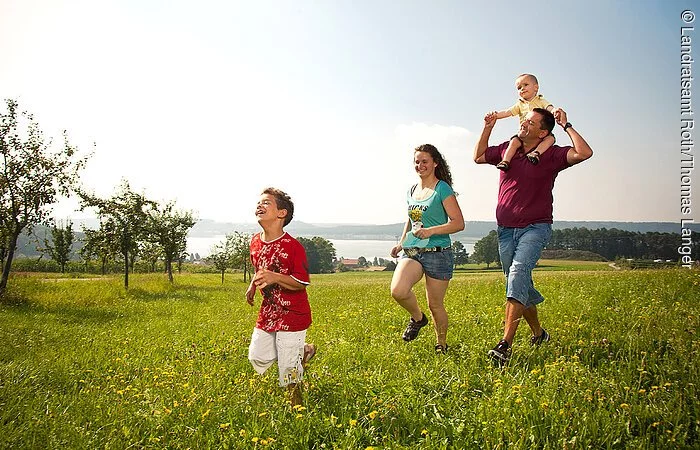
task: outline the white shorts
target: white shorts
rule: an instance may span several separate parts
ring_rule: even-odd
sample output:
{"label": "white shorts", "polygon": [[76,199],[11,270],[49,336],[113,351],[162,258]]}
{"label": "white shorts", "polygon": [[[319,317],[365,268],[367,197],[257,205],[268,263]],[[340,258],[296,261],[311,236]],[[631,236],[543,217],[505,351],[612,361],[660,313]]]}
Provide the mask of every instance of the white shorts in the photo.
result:
{"label": "white shorts", "polygon": [[267,332],[260,329],[254,328],[249,349],[248,358],[256,372],[261,375],[277,360],[278,364],[280,386],[284,387],[293,383],[299,383],[303,378],[303,370],[302,361],[304,354],[304,349],[306,330],[294,332],[281,331],[277,332]]}

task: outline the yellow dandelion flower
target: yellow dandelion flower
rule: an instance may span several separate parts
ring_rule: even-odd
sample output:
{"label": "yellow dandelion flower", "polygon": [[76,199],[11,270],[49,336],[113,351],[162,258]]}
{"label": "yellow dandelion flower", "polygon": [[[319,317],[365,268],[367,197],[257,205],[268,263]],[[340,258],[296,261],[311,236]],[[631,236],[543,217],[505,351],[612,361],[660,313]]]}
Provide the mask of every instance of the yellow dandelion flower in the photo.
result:
{"label": "yellow dandelion flower", "polygon": [[645,394],[647,392],[646,389],[639,389],[638,393],[643,394]]}
{"label": "yellow dandelion flower", "polygon": [[248,434],[247,433],[245,429],[241,429],[239,432],[239,436],[244,437]]}
{"label": "yellow dandelion flower", "polygon": [[297,419],[303,418],[304,417],[303,414],[298,414],[294,417]]}
{"label": "yellow dandelion flower", "polygon": [[263,440],[260,440],[261,445],[265,446],[268,445],[268,441],[265,439],[261,439]]}
{"label": "yellow dandelion flower", "polygon": [[229,429],[231,424],[232,423],[223,423],[219,425],[220,430],[225,431]]}
{"label": "yellow dandelion flower", "polygon": [[254,437],[250,440],[254,443],[256,443],[260,440],[259,439],[258,437]]}
{"label": "yellow dandelion flower", "polygon": [[523,400],[521,399],[523,398],[518,397],[515,401],[516,404],[521,404]]}
{"label": "yellow dandelion flower", "polygon": [[372,420],[373,420],[377,417],[378,413],[375,409],[368,414],[368,417]]}
{"label": "yellow dandelion flower", "polygon": [[424,429],[421,431],[421,435],[424,437],[428,435],[429,433],[430,432],[426,429]]}
{"label": "yellow dandelion flower", "polygon": [[349,421],[349,425],[352,427],[356,426],[357,424],[357,420],[355,419],[350,419]]}
{"label": "yellow dandelion flower", "polygon": [[626,409],[629,408],[629,404],[625,403],[621,403],[623,404],[620,404],[620,408]]}

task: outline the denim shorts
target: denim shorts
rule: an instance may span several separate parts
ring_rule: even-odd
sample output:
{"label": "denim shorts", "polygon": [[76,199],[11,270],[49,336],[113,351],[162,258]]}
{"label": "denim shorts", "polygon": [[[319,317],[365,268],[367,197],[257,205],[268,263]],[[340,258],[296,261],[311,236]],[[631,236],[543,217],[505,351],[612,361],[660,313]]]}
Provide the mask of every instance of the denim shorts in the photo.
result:
{"label": "denim shorts", "polygon": [[[454,266],[454,255],[452,249],[448,249],[438,252],[427,252],[419,253],[411,257],[410,258],[420,263],[426,275],[431,278],[441,280],[449,280],[452,278]],[[403,258],[409,258],[409,257],[404,254]]]}
{"label": "denim shorts", "polygon": [[504,273],[506,277],[506,296],[515,300],[527,307],[533,306],[542,302],[544,298],[534,287],[532,276],[532,271],[540,257],[543,249],[550,240],[552,233],[552,226],[548,223],[536,223],[523,228],[498,227],[499,254]]}

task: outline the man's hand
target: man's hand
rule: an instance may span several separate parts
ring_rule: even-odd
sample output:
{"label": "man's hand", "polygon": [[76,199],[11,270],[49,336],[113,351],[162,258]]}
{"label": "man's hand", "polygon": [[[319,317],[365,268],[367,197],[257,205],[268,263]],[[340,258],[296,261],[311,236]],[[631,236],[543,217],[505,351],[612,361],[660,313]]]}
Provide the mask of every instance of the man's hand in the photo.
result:
{"label": "man's hand", "polygon": [[556,121],[559,125],[563,127],[567,122],[567,116],[566,112],[562,109],[561,108],[557,108],[554,112],[554,117]]}
{"label": "man's hand", "polygon": [[495,124],[498,118],[497,119],[497,114],[496,110],[491,112],[487,113],[484,118],[484,124],[485,128],[492,128]]}
{"label": "man's hand", "polygon": [[484,117],[484,127],[481,133],[479,140],[475,146],[473,160],[478,164],[485,164],[486,160],[484,156],[486,150],[488,146],[488,141],[493,128],[498,118],[498,113],[495,111],[487,113]]}

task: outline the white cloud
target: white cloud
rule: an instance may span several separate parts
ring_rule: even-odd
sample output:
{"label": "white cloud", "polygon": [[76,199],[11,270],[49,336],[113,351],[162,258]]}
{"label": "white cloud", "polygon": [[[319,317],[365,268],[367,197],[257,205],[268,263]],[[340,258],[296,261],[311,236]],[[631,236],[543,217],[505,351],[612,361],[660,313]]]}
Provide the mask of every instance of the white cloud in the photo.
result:
{"label": "white cloud", "polygon": [[408,146],[413,148],[426,143],[432,144],[442,152],[455,151],[459,151],[464,148],[466,143],[471,137],[474,134],[465,128],[453,125],[447,126],[436,124],[429,124],[413,122],[409,125],[403,124],[396,126],[395,133],[396,138],[399,144]]}

